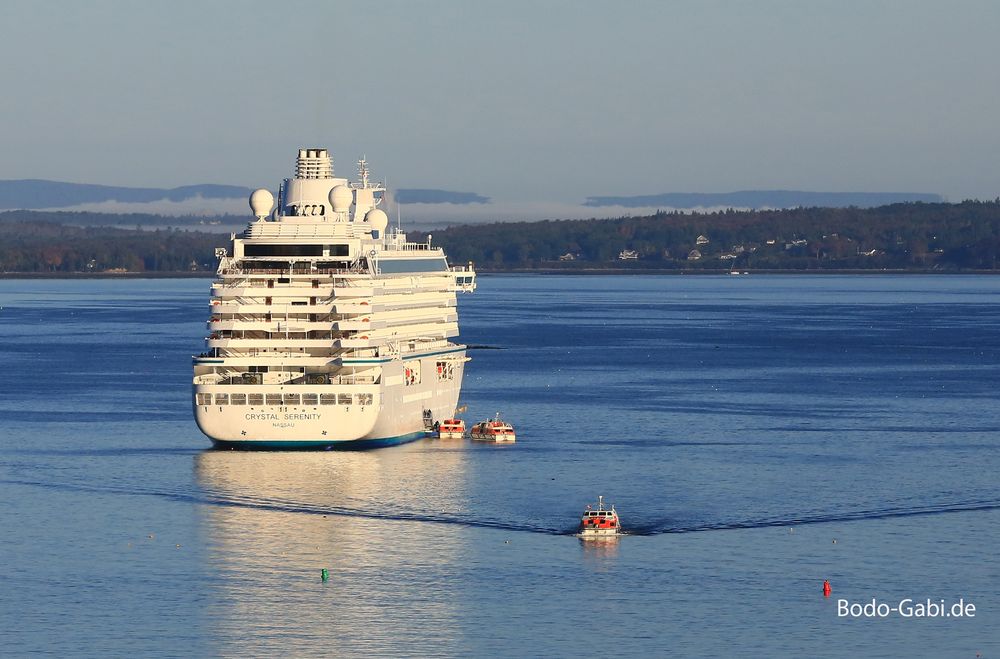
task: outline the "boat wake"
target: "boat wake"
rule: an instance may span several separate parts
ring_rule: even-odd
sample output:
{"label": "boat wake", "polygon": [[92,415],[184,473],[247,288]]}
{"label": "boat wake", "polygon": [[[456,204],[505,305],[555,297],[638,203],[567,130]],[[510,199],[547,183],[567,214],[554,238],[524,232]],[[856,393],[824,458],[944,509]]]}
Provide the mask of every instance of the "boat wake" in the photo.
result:
{"label": "boat wake", "polygon": [[287,500],[205,492],[192,492],[161,490],[149,488],[106,485],[99,486],[12,479],[3,479],[0,483],[31,486],[63,491],[155,497],[180,502],[211,506],[229,507],[298,514],[357,518],[378,520],[420,522],[554,535],[563,535],[567,532],[561,528],[525,523],[511,523],[500,520],[477,518],[457,513],[430,514],[395,510],[382,511],[313,504]]}
{"label": "boat wake", "polygon": [[[113,484],[93,485],[39,481],[23,479],[2,479],[0,483],[44,488],[63,491],[155,497],[168,500],[201,505],[239,508],[307,515],[331,516],[393,521],[442,524],[561,536],[575,536],[579,531],[578,524],[551,526],[539,522],[523,521],[516,523],[447,511],[436,514],[398,510],[378,510],[326,505],[274,498],[261,498],[231,493],[218,493],[198,491],[176,491]],[[1000,498],[968,501],[835,512],[820,512],[808,514],[729,520],[692,520],[688,522],[672,518],[644,521],[638,514],[625,517],[622,535],[641,536],[780,527],[791,527],[808,525],[935,515],[966,512],[1000,510]]]}
{"label": "boat wake", "polygon": [[803,526],[807,525],[909,517],[914,516],[928,516],[953,513],[996,510],[1000,509],[1000,499],[986,499],[973,501],[932,504],[921,506],[877,508],[873,509],[802,515],[792,515],[769,518],[681,523],[668,519],[652,522],[626,525],[627,535],[648,536],[673,533],[687,533],[711,531]]}

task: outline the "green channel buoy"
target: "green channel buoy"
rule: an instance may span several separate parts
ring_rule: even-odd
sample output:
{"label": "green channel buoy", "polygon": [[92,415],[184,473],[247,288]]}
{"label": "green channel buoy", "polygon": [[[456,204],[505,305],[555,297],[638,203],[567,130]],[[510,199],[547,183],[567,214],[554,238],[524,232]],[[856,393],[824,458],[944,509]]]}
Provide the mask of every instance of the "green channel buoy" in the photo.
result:
{"label": "green channel buoy", "polygon": [[328,581],[329,575],[328,571],[326,568],[322,568],[324,569],[321,569],[321,580],[324,582]]}

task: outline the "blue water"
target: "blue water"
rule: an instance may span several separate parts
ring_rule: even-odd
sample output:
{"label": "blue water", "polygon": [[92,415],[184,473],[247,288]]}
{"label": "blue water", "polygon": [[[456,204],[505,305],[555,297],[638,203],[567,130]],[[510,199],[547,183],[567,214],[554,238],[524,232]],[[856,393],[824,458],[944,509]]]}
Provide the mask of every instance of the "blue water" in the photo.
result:
{"label": "blue water", "polygon": [[[202,349],[208,280],[0,281],[0,655],[106,656],[544,656],[578,654],[721,656],[1000,657],[1000,478],[1000,277],[483,276],[476,294],[459,298],[463,341],[473,345],[463,393],[469,424],[500,411],[519,431],[512,447],[432,440],[368,452],[250,453],[211,450],[190,417],[190,356]],[[903,598],[974,602],[975,618],[838,618],[837,598],[863,603],[874,598],[894,605]],[[571,535],[582,507],[601,494],[616,504],[631,535],[613,543],[584,543]],[[832,583],[831,599],[820,593],[824,578]]]}

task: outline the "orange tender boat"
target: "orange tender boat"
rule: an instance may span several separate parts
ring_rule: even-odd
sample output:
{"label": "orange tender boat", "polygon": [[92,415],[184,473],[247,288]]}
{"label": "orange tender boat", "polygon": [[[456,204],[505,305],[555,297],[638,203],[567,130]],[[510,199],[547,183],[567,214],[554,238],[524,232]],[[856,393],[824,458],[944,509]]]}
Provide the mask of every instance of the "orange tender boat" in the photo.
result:
{"label": "orange tender boat", "polygon": [[515,432],[511,425],[501,420],[498,412],[493,420],[488,419],[478,423],[473,426],[470,433],[472,439],[481,441],[504,442],[514,442],[516,438]]}
{"label": "orange tender boat", "polygon": [[439,422],[438,427],[438,437],[441,439],[460,439],[464,437],[466,428],[464,420],[460,419],[448,419]]}
{"label": "orange tender boat", "polygon": [[597,539],[618,537],[622,532],[618,515],[613,505],[608,508],[603,502],[603,496],[599,496],[599,500],[596,508],[588,505],[582,516],[579,531],[579,537],[586,539]]}

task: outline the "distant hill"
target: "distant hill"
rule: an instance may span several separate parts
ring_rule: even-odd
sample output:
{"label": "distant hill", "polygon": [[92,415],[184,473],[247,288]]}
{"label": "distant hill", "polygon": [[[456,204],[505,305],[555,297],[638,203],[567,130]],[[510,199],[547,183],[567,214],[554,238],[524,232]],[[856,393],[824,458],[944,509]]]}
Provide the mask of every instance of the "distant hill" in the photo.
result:
{"label": "distant hill", "polygon": [[490,202],[490,198],[479,195],[475,193],[460,192],[432,189],[401,189],[394,192],[394,200],[402,204],[440,204],[444,203],[453,204],[484,204]]}
{"label": "distant hill", "polygon": [[[73,183],[36,179],[0,180],[0,210],[22,210],[68,208],[85,204],[96,204],[106,202],[131,203],[150,203],[162,201],[180,202],[194,198],[221,200],[246,200],[253,190],[240,186],[205,184],[184,186],[173,188],[141,188]],[[473,193],[431,189],[402,189],[394,191],[396,202],[403,204],[481,204],[490,202],[489,198]]]}
{"label": "distant hill", "polygon": [[36,179],[0,180],[0,209],[24,209],[63,208],[86,204],[111,201],[137,203],[148,203],[162,200],[177,201],[198,197],[206,199],[248,198],[251,189],[237,186],[204,184],[184,186],[170,189],[154,188],[137,188],[61,182]]}
{"label": "distant hill", "polygon": [[939,203],[945,200],[938,194],[918,193],[869,192],[824,192],[781,190],[750,190],[725,193],[685,193],[681,192],[634,196],[589,196],[584,204],[589,207],[618,206],[630,208],[648,207],[680,209],[699,208],[744,208],[751,209],[811,207],[841,208],[846,207],[871,208],[897,203],[914,202]]}

